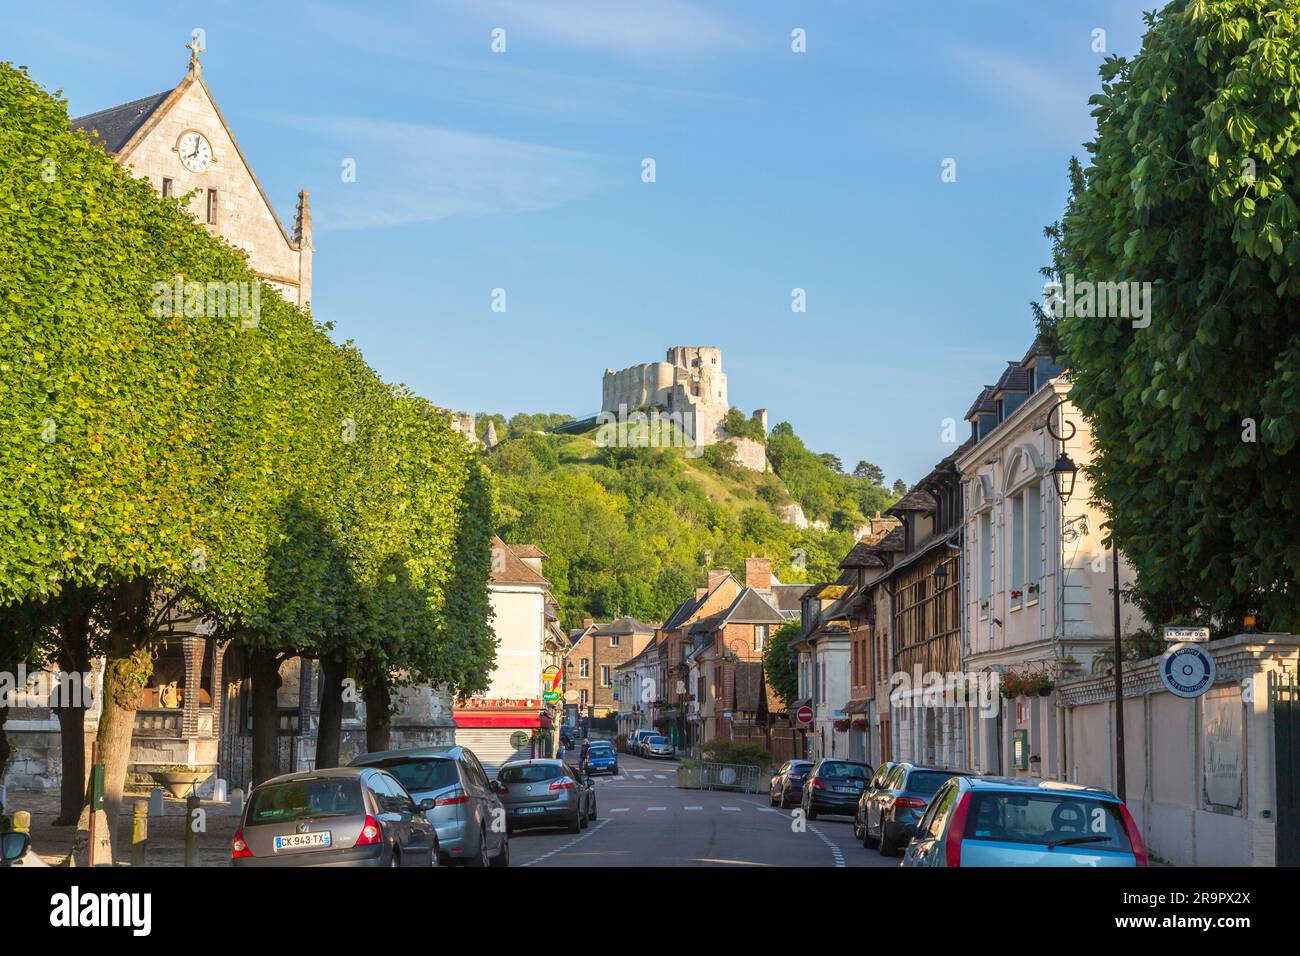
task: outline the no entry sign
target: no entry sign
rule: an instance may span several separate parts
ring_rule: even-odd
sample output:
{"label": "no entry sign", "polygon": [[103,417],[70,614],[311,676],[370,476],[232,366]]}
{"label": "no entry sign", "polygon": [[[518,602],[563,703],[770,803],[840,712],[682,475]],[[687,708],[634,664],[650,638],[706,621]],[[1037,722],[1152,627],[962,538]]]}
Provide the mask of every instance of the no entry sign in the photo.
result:
{"label": "no entry sign", "polygon": [[796,721],[800,724],[805,726],[810,725],[813,721],[814,713],[811,707],[806,705],[799,708],[796,712]]}

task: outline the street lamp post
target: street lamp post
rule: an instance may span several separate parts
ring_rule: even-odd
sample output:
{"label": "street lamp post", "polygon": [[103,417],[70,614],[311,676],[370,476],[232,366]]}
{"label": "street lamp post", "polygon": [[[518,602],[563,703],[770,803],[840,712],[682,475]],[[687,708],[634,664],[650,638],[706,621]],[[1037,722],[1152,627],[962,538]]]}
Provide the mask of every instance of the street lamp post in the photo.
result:
{"label": "street lamp post", "polygon": [[[1113,620],[1114,686],[1116,753],[1116,794],[1122,801],[1126,800],[1125,737],[1124,726],[1123,681],[1120,592],[1117,540],[1117,517],[1112,513],[1111,544]],[[1077,467],[1065,452],[1065,442],[1075,435],[1076,425],[1060,416],[1061,425],[1070,429],[1065,435],[1059,434],[1053,424],[1052,415],[1066,403],[1062,396],[1047,411],[1046,426],[1050,435],[1061,444],[1061,452],[1051,470],[1054,484],[1062,509],[1073,493],[1077,471]]]}

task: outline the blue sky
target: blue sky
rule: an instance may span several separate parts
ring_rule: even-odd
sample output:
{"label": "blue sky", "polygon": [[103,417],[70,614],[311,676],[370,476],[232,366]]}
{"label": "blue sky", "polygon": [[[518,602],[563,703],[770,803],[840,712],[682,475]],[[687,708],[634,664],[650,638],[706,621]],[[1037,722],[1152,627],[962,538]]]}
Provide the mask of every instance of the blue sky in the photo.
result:
{"label": "blue sky", "polygon": [[[863,0],[807,3],[580,0],[453,0],[437,3],[206,3],[181,12],[178,3],[83,4],[4,2],[6,27],[0,58],[27,65],[38,83],[63,91],[75,116],[166,89],[182,78],[191,30],[205,30],[204,76],[284,222],[291,219],[296,190],[311,190],[316,227],[313,306],[388,379],[406,383],[438,404],[470,411],[597,411],[602,370],[660,359],[671,344],[721,347],[733,404],[791,422],[813,449],[877,463],[892,479],[916,480],[954,447],[942,443],[942,419],[961,417],[979,390],[1032,341],[1029,309],[1048,250],[1040,230],[1062,210],[1067,160],[1092,133],[1086,98],[1099,86],[1092,31],[1104,28],[1107,52],[1130,56],[1141,42],[1141,6],[1132,3],[940,0],[923,7]],[[806,289],[807,313],[791,313],[791,289]],[[806,30],[807,53],[790,51],[793,28]],[[957,182],[940,181],[944,159],[956,159]],[[506,289],[507,312],[490,309],[494,288]],[[657,182],[641,182],[645,157],[655,159]],[[493,29],[505,30],[505,53],[490,51]],[[356,182],[342,182],[343,160],[356,160]]]}

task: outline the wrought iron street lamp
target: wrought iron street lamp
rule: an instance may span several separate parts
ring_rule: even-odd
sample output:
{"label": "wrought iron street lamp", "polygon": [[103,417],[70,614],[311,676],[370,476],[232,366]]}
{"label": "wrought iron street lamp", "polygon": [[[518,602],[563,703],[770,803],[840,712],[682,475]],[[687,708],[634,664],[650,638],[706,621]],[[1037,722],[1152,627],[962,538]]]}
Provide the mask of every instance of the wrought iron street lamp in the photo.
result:
{"label": "wrought iron street lamp", "polygon": [[[1123,653],[1121,637],[1121,620],[1119,570],[1116,529],[1117,517],[1111,514],[1111,546],[1113,617],[1114,690],[1116,749],[1116,793],[1122,801],[1126,799],[1126,785],[1123,686]],[[1061,444],[1060,454],[1051,470],[1054,484],[1062,509],[1073,493],[1078,468],[1065,451],[1065,443],[1074,436],[1077,430],[1074,423],[1059,415],[1061,428],[1069,431],[1062,435],[1053,425],[1053,415],[1064,406],[1066,400],[1062,396],[1047,410],[1046,427],[1050,435]],[[1073,522],[1061,514],[1063,526],[1072,526]]]}

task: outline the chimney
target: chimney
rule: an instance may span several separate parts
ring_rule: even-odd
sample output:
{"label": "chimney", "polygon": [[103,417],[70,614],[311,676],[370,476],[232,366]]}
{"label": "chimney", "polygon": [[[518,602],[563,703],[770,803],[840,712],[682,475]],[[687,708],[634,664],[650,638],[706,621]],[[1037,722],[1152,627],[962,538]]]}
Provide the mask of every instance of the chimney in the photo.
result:
{"label": "chimney", "polygon": [[747,587],[762,591],[771,591],[771,559],[763,557],[751,557],[746,559],[745,570],[745,582]]}
{"label": "chimney", "polygon": [[588,617],[583,619],[582,625],[585,630],[592,627],[594,623],[593,619]]}
{"label": "chimney", "polygon": [[707,590],[711,592],[717,585],[728,573],[725,569],[715,569],[708,572],[707,585]]}

